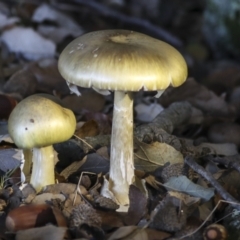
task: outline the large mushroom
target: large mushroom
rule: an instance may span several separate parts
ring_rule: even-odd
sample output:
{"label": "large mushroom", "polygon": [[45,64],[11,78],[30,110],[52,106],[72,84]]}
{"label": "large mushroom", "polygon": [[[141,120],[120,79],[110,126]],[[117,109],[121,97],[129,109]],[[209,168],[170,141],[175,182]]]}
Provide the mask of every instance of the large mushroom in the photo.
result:
{"label": "large mushroom", "polygon": [[120,205],[125,205],[129,204],[129,185],[134,182],[133,141],[133,101],[132,92],[141,90],[148,91],[158,91],[159,95],[170,85],[176,87],[182,84],[186,80],[187,74],[187,67],[184,59],[178,51],[166,43],[143,34],[126,30],[104,30],[85,34],[72,41],[62,52],[59,59],[59,70],[61,74],[67,81],[71,90],[77,92],[76,86],[91,88],[101,92],[115,91],[111,146],[110,161],[109,184],[109,189],[113,194]]}
{"label": "large mushroom", "polygon": [[51,100],[53,96],[41,95],[37,94],[26,98],[17,105],[11,113],[8,122],[8,131],[14,142],[19,148],[26,149],[32,149],[33,153],[32,154],[33,168],[30,182],[38,193],[44,186],[56,183],[55,182],[54,171],[54,155],[53,144],[68,140],[74,133],[76,126],[76,120],[72,111],[61,107],[60,105]]}

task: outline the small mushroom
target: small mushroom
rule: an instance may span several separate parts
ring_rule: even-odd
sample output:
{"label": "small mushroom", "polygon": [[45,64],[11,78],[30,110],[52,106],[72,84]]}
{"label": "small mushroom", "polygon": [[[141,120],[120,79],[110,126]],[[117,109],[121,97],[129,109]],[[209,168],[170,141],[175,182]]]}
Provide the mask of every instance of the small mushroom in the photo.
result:
{"label": "small mushroom", "polygon": [[108,190],[113,194],[117,203],[121,205],[129,205],[129,185],[134,182],[133,141],[133,101],[132,92],[141,90],[148,91],[158,91],[159,95],[170,85],[176,87],[182,84],[186,80],[187,74],[187,68],[185,60],[178,51],[166,43],[143,34],[126,30],[104,30],[89,33],[81,36],[70,43],[62,52],[59,59],[59,70],[61,74],[66,80],[71,90],[79,94],[76,86],[91,88],[91,87],[99,92],[107,94],[109,90],[115,91],[111,146],[109,182]]}
{"label": "small mushroom", "polygon": [[33,166],[31,178],[30,182],[38,193],[44,186],[56,183],[55,182],[54,171],[54,152],[52,144],[68,140],[74,133],[76,125],[76,120],[74,114],[70,110],[63,108],[58,104],[52,101],[50,96],[48,97],[37,94],[26,98],[19,103],[14,109],[10,115],[8,122],[8,131],[14,142],[19,148],[25,149],[32,149],[33,153],[32,156]]}

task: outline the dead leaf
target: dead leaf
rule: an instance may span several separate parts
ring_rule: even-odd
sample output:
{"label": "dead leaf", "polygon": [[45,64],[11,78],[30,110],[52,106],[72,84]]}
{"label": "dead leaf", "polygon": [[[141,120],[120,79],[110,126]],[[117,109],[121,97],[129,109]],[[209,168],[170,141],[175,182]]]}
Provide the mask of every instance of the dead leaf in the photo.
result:
{"label": "dead leaf", "polygon": [[61,193],[65,195],[71,194],[76,192],[76,190],[83,195],[85,195],[87,194],[87,190],[81,185],[78,186],[77,184],[67,183],[58,183],[60,184],[55,184],[49,185],[45,187],[44,188],[41,193],[46,193],[59,194]]}
{"label": "dead leaf", "polygon": [[161,240],[168,239],[171,235],[172,234],[165,232],[154,229],[149,228],[145,229],[145,230],[148,236],[148,240]]}
{"label": "dead leaf", "polygon": [[215,143],[233,143],[240,147],[240,125],[232,122],[224,122],[220,123],[216,123],[210,126],[210,127],[208,130],[208,138],[210,142]]}
{"label": "dead leaf", "polygon": [[148,236],[145,230],[146,229],[139,229],[138,227],[134,226],[124,226],[126,227],[121,227],[116,230],[108,239],[109,240],[125,240],[129,239],[134,240],[149,240]]}
{"label": "dead leaf", "polygon": [[165,143],[155,142],[148,144],[141,142],[137,139],[135,139],[135,143],[134,160],[136,169],[140,170],[149,171],[149,172],[154,171],[157,167],[162,166],[169,161],[171,164],[176,163],[182,163],[184,162],[182,154],[176,150],[176,149],[169,145]]}
{"label": "dead leaf", "polygon": [[201,144],[195,147],[196,151],[202,152],[203,149],[208,149],[208,154],[219,155],[228,156],[232,156],[238,154],[237,146],[235,144],[229,143],[216,144],[210,143],[208,143],[204,142],[206,143],[201,143]]}
{"label": "dead leaf", "polygon": [[200,198],[198,197],[193,197],[187,194],[181,192],[171,191],[172,190],[168,191],[168,194],[171,196],[173,196],[182,200],[186,206],[190,206],[199,202],[200,200]]}
{"label": "dead leaf", "polygon": [[136,113],[136,119],[142,122],[152,122],[157,115],[163,110],[163,108],[160,104],[156,103],[151,103],[147,105],[147,104],[140,103],[136,105],[134,109],[135,109]]}
{"label": "dead leaf", "polygon": [[[203,111],[206,115],[210,116],[219,117],[227,117],[229,118],[235,114],[233,109],[227,104],[223,98],[219,97],[214,93],[198,82],[196,82],[193,78],[189,78],[184,84],[177,88],[168,88],[159,99],[159,102],[165,107],[169,106],[171,103],[179,101],[188,101],[195,107]],[[188,90],[191,89],[191,91]]]}
{"label": "dead leaf", "polygon": [[24,98],[35,93],[37,86],[37,79],[36,77],[31,70],[31,66],[35,64],[33,63],[25,65],[21,70],[20,70],[13,74],[3,87],[4,92],[7,93],[17,93],[19,94]]}
{"label": "dead leaf", "polygon": [[62,201],[60,202],[64,202],[66,199],[66,198],[63,194],[59,193],[61,194],[45,193],[43,193],[38,195],[32,200],[33,205],[34,204],[45,204],[50,202],[54,199],[58,199]]}
{"label": "dead leaf", "polygon": [[[37,8],[33,14],[32,19],[33,21],[38,23],[42,23],[45,21],[50,21],[54,23],[51,27],[56,26],[57,24],[59,31],[60,29],[62,33],[65,29],[65,33],[67,34],[63,34],[63,33],[59,36],[59,34],[56,36],[63,38],[57,39],[55,40],[59,40],[55,42],[57,42],[62,41],[64,37],[71,35],[74,37],[76,37],[84,33],[83,32],[83,31],[76,21],[74,21],[71,17],[66,14],[62,12],[57,10],[57,9],[52,7],[52,6],[45,3],[43,3]],[[54,34],[50,34],[51,37]]]}
{"label": "dead leaf", "polygon": [[205,188],[197,184],[195,184],[191,181],[185,176],[181,176],[177,177],[171,177],[168,181],[162,185],[169,190],[178,191],[185,193],[191,196],[198,197],[206,201],[210,200],[214,195],[214,188]]}
{"label": "dead leaf", "polygon": [[110,161],[107,159],[101,156],[96,153],[92,153],[85,156],[87,157],[85,162],[84,163],[79,169],[75,169],[76,172],[90,172],[98,174],[101,173],[105,174],[109,171]]}
{"label": "dead leaf", "polygon": [[112,124],[111,121],[111,117],[101,112],[95,112],[89,111],[85,113],[84,114],[84,119],[89,120],[95,120],[97,122],[99,129],[100,133],[98,133],[104,135],[108,134],[111,134],[111,128]]}
{"label": "dead leaf", "polygon": [[87,157],[86,156],[80,161],[76,161],[72,163],[61,172],[60,175],[64,177],[66,179],[72,174],[76,172],[86,161]]}
{"label": "dead leaf", "polygon": [[68,95],[70,93],[69,89],[65,80],[60,74],[58,70],[58,63],[56,59],[52,58],[46,58],[40,60],[33,65],[31,65],[30,69],[36,78],[37,80],[37,86],[36,91],[41,92],[52,94],[54,92],[59,95],[60,95],[60,97]]}
{"label": "dead leaf", "polygon": [[101,210],[97,209],[97,213],[98,213],[102,220],[102,226],[103,230],[108,232],[114,229],[124,226],[123,217],[121,213],[114,211],[108,211],[106,215],[106,211]]}
{"label": "dead leaf", "polygon": [[10,17],[6,15],[2,12],[0,14],[0,28],[1,30],[9,26],[13,25],[21,20],[17,17]]}
{"label": "dead leaf", "polygon": [[139,222],[147,212],[147,198],[136,186],[132,185],[131,185],[129,190],[129,194],[130,206],[126,217],[124,223],[125,221],[126,225],[137,225]]}
{"label": "dead leaf", "polygon": [[205,203],[201,205],[198,207],[199,217],[202,221],[205,221],[208,217],[209,221],[211,221],[212,217],[211,214],[212,210],[211,210],[213,207],[211,203],[207,202],[205,202]]}
{"label": "dead leaf", "polygon": [[32,240],[38,239],[45,240],[50,240],[48,239],[55,240],[60,240],[64,239],[64,236],[67,230],[66,228],[62,227],[58,227],[51,225],[45,225],[47,226],[37,228],[33,228],[25,230],[19,231],[17,232],[16,236],[16,240],[27,240],[25,239]]}
{"label": "dead leaf", "polygon": [[22,54],[26,59],[31,60],[38,60],[43,58],[54,57],[56,46],[53,42],[43,37],[31,28],[19,27],[15,27],[3,32],[1,39],[6,45],[9,51],[18,54]]}
{"label": "dead leaf", "polygon": [[78,129],[75,131],[75,135],[79,137],[80,138],[91,137],[95,136],[99,134],[99,128],[97,122],[93,120],[92,120],[85,122],[82,127]]}
{"label": "dead leaf", "polygon": [[[20,167],[21,163],[23,160],[23,155],[22,150],[14,149],[15,148],[11,148],[7,149],[4,149],[0,150],[0,170],[4,172],[5,173],[10,170],[15,169],[19,167]],[[19,180],[20,182],[20,179]]]}
{"label": "dead leaf", "polygon": [[110,159],[109,152],[109,151],[108,147],[104,146],[106,147],[102,147],[97,150],[96,153],[103,157],[107,159]]}

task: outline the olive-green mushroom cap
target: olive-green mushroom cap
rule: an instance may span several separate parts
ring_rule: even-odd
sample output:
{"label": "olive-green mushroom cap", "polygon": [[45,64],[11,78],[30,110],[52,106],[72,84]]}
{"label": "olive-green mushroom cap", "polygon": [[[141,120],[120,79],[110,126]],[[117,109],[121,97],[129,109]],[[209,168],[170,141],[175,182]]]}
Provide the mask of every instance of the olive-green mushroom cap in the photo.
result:
{"label": "olive-green mushroom cap", "polygon": [[60,73],[69,83],[83,87],[91,87],[104,90],[135,91],[142,89],[150,91],[166,89],[170,85],[176,87],[182,84],[187,79],[187,66],[185,61],[181,54],[174,48],[165,42],[155,39],[144,34],[126,30],[105,30],[88,33],[79,37],[70,43],[63,51],[60,56],[58,65]]}
{"label": "olive-green mushroom cap", "polygon": [[68,140],[73,134],[75,130],[76,124],[76,120],[74,115],[72,111],[61,107],[61,106],[49,99],[43,96],[37,94],[26,98],[19,103],[14,109],[10,115],[8,122],[8,131],[14,142],[19,148],[25,149],[38,148],[47,146],[64,141]]}

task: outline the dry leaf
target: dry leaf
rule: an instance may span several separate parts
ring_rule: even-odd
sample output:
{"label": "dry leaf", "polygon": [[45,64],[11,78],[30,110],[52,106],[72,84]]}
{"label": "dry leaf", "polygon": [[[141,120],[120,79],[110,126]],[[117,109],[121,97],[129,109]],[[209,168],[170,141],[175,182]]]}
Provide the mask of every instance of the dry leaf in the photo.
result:
{"label": "dry leaf", "polygon": [[168,191],[168,194],[171,196],[173,196],[182,200],[186,206],[190,206],[199,202],[200,200],[200,198],[198,197],[193,197],[187,194],[181,192],[171,191],[172,190]]}
{"label": "dry leaf", "polygon": [[33,63],[25,65],[21,70],[20,70],[13,74],[3,87],[4,92],[9,93],[16,93],[20,94],[22,98],[26,97],[35,93],[37,86],[37,79],[36,77],[31,70],[31,66],[35,64],[36,63]]}
{"label": "dry leaf", "polygon": [[98,174],[101,173],[106,174],[109,170],[110,161],[107,159],[101,156],[96,153],[91,153],[86,156],[87,158],[83,165],[78,169],[75,169],[75,171],[80,172],[89,172]]}
{"label": "dry leaf", "polygon": [[66,198],[63,194],[59,193],[61,194],[45,193],[43,193],[38,195],[32,200],[33,205],[34,204],[45,204],[52,201],[54,199],[58,199],[62,201],[60,202],[64,202],[66,199]]}
{"label": "dry leaf", "polygon": [[142,122],[152,122],[157,115],[163,110],[163,108],[160,104],[156,103],[152,103],[147,105],[148,104],[139,103],[139,104],[135,106],[136,115],[136,119]]}
{"label": "dry leaf", "polygon": [[72,163],[61,172],[60,175],[64,177],[66,179],[72,174],[76,172],[86,161],[87,160],[87,156],[86,156],[80,161],[76,161]]}
{"label": "dry leaf", "polygon": [[214,188],[205,188],[197,184],[195,184],[191,181],[185,176],[181,176],[177,177],[171,177],[168,181],[162,185],[169,190],[177,191],[182,192],[195,197],[198,197],[206,201],[210,200],[214,195]]}
{"label": "dry leaf", "polygon": [[37,87],[36,91],[41,92],[52,94],[55,92],[59,95],[61,96],[65,96],[69,94],[70,92],[65,80],[60,74],[58,70],[58,63],[56,59],[52,58],[45,58],[47,59],[42,59],[37,62],[31,66],[29,70],[33,73],[37,80]]}
{"label": "dry leaf", "polygon": [[237,146],[235,144],[229,143],[216,144],[210,143],[201,143],[201,144],[195,147],[196,151],[202,152],[203,148],[208,149],[208,154],[218,155],[227,156],[232,156],[238,154]]}
{"label": "dry leaf", "polygon": [[58,227],[51,225],[47,225],[47,226],[36,228],[29,229],[20,231],[17,232],[16,236],[16,240],[37,240],[35,239],[47,240],[51,239],[52,240],[60,240],[64,239],[64,235],[65,235],[67,229],[62,227]]}
{"label": "dry leaf", "polygon": [[[188,101],[195,107],[203,111],[206,115],[210,116],[219,117],[228,117],[228,118],[234,114],[233,109],[227,104],[223,98],[217,96],[216,94],[209,90],[203,85],[197,82],[193,78],[189,78],[184,84],[177,88],[168,88],[159,99],[159,102],[165,107],[169,106],[171,103],[179,101]],[[191,89],[191,91],[188,90]]]}
{"label": "dry leaf", "polygon": [[210,127],[208,130],[208,138],[210,142],[217,143],[233,143],[237,145],[239,148],[240,144],[240,125],[232,122],[224,122],[220,123],[216,123],[210,126]]}
{"label": "dry leaf", "polygon": [[139,170],[148,171],[150,172],[155,170],[157,167],[162,166],[169,161],[171,164],[176,163],[182,163],[184,162],[182,154],[176,150],[176,149],[169,145],[165,143],[155,142],[148,144],[141,142],[137,139],[135,139],[135,149],[134,154],[135,168]]}
{"label": "dry leaf", "polygon": [[95,120],[91,120],[89,121],[84,123],[82,127],[77,130],[76,129],[75,135],[79,137],[80,138],[91,137],[95,136],[99,134],[99,128],[97,122]]}
{"label": "dry leaf", "polygon": [[11,148],[7,149],[4,149],[0,150],[0,170],[4,172],[5,173],[10,170],[15,169],[19,167],[20,167],[21,163],[23,160],[23,155],[22,150],[14,149],[15,148]]}
{"label": "dry leaf", "polygon": [[121,227],[114,232],[107,240],[125,240],[129,239],[134,240],[149,240],[148,236],[145,230],[146,229],[139,229],[138,227],[134,226],[128,226],[124,227]]}
{"label": "dry leaf", "polygon": [[1,39],[6,45],[7,46],[9,51],[18,54],[22,54],[26,59],[31,60],[38,60],[43,58],[54,57],[56,48],[56,46],[53,42],[49,40],[44,38],[39,34],[31,28],[17,27],[15,27],[3,32]]}
{"label": "dry leaf", "polygon": [[139,222],[147,212],[147,198],[138,188],[133,185],[131,185],[129,190],[129,194],[130,206],[128,210],[128,212],[124,222],[127,224],[125,225],[137,225]]}

